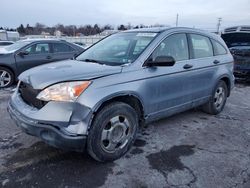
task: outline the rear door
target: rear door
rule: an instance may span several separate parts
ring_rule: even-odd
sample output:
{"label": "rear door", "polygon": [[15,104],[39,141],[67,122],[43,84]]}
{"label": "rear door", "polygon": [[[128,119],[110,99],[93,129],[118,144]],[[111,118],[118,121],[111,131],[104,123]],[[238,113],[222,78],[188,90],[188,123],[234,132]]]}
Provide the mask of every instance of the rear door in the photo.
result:
{"label": "rear door", "polygon": [[193,105],[195,106],[207,100],[210,95],[211,95],[214,85],[214,75],[215,75],[217,71],[216,71],[220,62],[220,58],[219,60],[218,57],[214,56],[213,47],[213,46],[209,37],[199,34],[193,33],[189,33],[188,36],[190,47],[191,56],[192,64],[192,91]]}
{"label": "rear door", "polygon": [[51,51],[50,46],[48,42],[37,42],[39,43],[32,44],[25,48],[21,50],[27,53],[26,55],[19,55],[17,54],[15,55],[18,73],[20,73],[26,70],[36,66],[48,63],[52,61]]}
{"label": "rear door", "polygon": [[53,42],[52,45],[53,55],[53,59],[56,61],[58,61],[66,59],[70,59],[77,55],[78,55],[79,52],[75,49],[66,43],[62,42]]}

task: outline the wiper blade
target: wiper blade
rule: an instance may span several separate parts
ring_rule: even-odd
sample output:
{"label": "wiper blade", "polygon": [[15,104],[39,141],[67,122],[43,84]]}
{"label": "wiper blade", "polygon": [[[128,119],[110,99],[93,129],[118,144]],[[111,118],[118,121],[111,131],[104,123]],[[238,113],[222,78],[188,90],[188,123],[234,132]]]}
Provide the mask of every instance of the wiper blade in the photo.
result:
{"label": "wiper blade", "polygon": [[93,63],[104,64],[104,63],[97,60],[91,59],[84,59],[80,61],[90,62]]}

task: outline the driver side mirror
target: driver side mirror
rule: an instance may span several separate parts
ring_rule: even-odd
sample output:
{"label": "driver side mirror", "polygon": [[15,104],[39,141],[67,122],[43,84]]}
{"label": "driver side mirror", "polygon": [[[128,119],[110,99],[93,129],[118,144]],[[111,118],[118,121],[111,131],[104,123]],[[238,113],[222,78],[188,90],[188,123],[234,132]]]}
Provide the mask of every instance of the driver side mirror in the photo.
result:
{"label": "driver side mirror", "polygon": [[17,54],[22,57],[29,54],[29,52],[25,51],[21,51]]}
{"label": "driver side mirror", "polygon": [[175,59],[171,56],[157,56],[154,61],[148,61],[146,62],[146,66],[152,67],[155,66],[173,66],[175,63]]}

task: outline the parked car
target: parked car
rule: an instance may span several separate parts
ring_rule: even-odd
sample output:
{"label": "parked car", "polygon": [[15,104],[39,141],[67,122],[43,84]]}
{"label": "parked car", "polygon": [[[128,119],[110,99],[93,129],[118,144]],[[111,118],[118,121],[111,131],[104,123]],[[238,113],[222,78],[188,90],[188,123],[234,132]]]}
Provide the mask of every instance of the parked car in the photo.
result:
{"label": "parked car", "polygon": [[226,43],[230,50],[233,56],[235,61],[234,72],[235,77],[239,80],[248,81],[250,81],[250,26],[237,26],[235,27],[227,28],[222,35],[222,37]]}
{"label": "parked car", "polygon": [[27,39],[29,40],[24,40],[16,42],[16,43],[6,47],[0,49],[0,88],[8,87],[8,86],[12,85],[15,81],[19,74],[28,69],[36,66],[61,60],[72,58],[77,55],[84,51],[84,49],[75,44],[60,40],[44,39]]}
{"label": "parked car", "polygon": [[10,41],[0,41],[0,47],[8,46],[14,44],[14,42]]}
{"label": "parked car", "polygon": [[233,66],[233,58],[223,40],[217,35],[194,29],[182,28],[146,28],[121,32],[110,36],[93,45],[74,60],[68,60],[58,63],[40,66],[26,71],[19,76],[19,83],[17,89],[11,98],[8,109],[9,113],[19,127],[29,134],[39,137],[47,143],[53,146],[69,150],[82,151],[86,148],[89,154],[98,161],[107,161],[114,160],[124,155],[131,147],[135,140],[139,126],[201,105],[203,110],[210,114],[219,114],[223,109],[231,89],[234,85]]}

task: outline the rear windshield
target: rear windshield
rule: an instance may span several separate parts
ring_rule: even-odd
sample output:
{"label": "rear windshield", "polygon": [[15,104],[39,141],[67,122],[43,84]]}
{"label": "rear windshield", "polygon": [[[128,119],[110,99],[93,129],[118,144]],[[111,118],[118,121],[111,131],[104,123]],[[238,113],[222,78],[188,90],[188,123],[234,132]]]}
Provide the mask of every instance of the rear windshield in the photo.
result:
{"label": "rear windshield", "polygon": [[250,46],[250,33],[229,33],[227,34],[222,34],[222,36],[221,36],[229,48],[231,47],[238,46]]}

